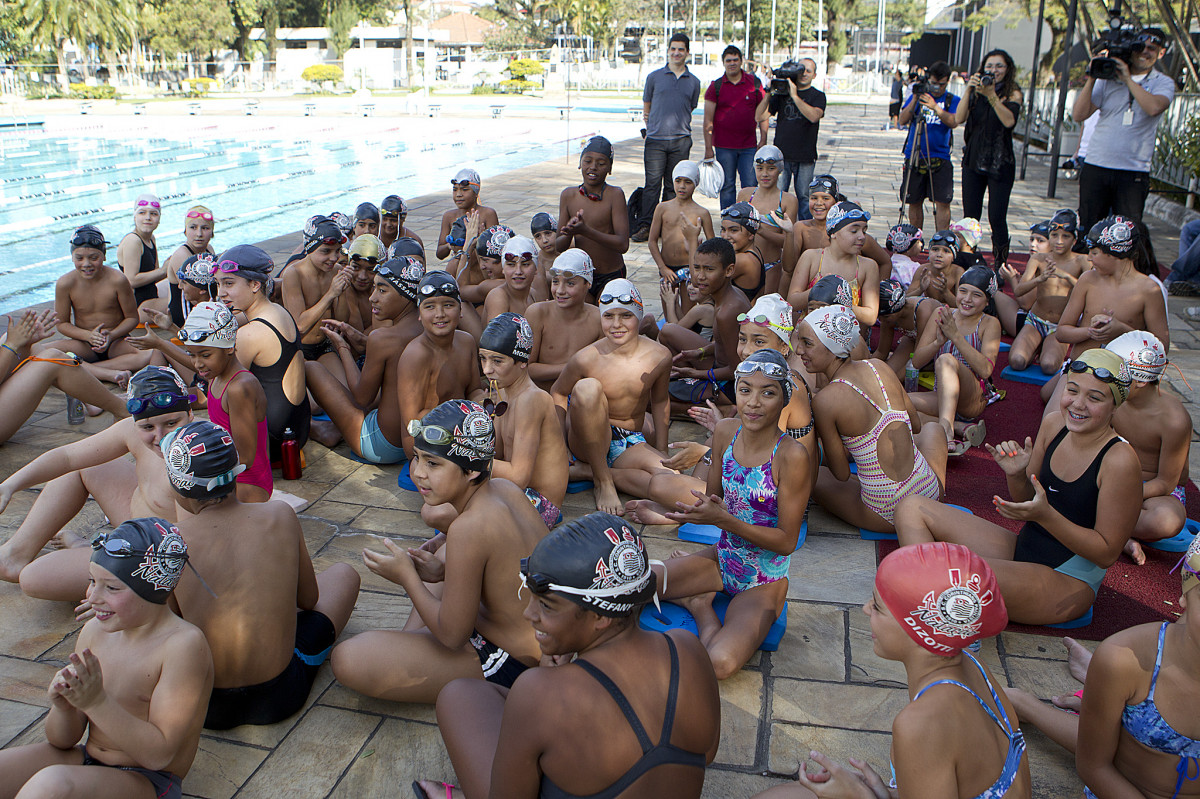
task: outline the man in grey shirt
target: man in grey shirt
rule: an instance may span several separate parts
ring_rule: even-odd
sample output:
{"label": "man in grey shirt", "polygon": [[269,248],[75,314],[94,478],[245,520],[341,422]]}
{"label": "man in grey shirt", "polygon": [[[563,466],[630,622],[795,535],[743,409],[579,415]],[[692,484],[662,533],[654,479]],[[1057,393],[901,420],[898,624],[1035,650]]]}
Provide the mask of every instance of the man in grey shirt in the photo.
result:
{"label": "man in grey shirt", "polygon": [[644,119],[647,125],[644,153],[645,180],[638,223],[631,239],[636,242],[647,242],[654,211],[659,201],[673,200],[675,193],[670,177],[678,163],[688,158],[691,146],[691,116],[698,103],[701,87],[700,81],[686,67],[691,40],[685,33],[674,33],[669,42],[666,65],[647,76],[643,95]]}
{"label": "man in grey shirt", "polygon": [[1149,189],[1149,165],[1153,154],[1157,127],[1175,92],[1175,81],[1153,68],[1166,49],[1166,35],[1158,28],[1144,28],[1138,37],[1143,49],[1133,53],[1129,63],[1116,58],[1117,76],[1111,80],[1088,78],[1075,99],[1071,117],[1077,122],[1083,122],[1098,108],[1100,115],[1089,144],[1085,163],[1080,172],[1079,189],[1079,213],[1082,231],[1087,232],[1098,221],[1114,213],[1140,221]]}

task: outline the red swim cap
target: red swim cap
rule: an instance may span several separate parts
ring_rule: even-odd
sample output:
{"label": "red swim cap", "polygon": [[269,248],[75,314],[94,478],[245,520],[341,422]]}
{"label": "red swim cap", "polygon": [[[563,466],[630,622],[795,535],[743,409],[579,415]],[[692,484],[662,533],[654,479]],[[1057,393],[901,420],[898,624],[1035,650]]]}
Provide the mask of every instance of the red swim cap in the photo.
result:
{"label": "red swim cap", "polygon": [[985,560],[963,545],[936,542],[901,547],[884,558],[877,570],[875,587],[890,611],[913,640],[934,654],[945,656],[954,655],[977,640],[998,634],[1007,625],[1008,615],[994,574]]}

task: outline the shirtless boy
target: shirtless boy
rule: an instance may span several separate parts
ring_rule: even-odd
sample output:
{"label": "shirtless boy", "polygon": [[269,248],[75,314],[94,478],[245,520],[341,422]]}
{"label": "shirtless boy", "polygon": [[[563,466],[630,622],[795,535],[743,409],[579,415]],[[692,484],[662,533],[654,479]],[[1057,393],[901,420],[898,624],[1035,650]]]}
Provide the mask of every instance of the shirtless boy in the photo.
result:
{"label": "shirtless boy", "polygon": [[423,242],[417,234],[406,227],[405,222],[409,210],[406,202],[400,196],[393,194],[385,197],[380,207],[381,213],[379,236],[385,247],[389,247],[400,238],[409,237],[423,245]]}
{"label": "shirtless boy", "polygon": [[364,234],[378,236],[380,225],[380,209],[371,202],[363,202],[358,205],[355,212],[353,231],[349,238],[353,240]]}
{"label": "shirtless boy", "polygon": [[117,252],[117,263],[133,288],[135,301],[138,306],[145,302],[159,299],[157,283],[167,276],[166,268],[159,265],[154,232],[161,221],[161,204],[154,194],[141,194],[135,202],[134,230],[122,239]]}
{"label": "shirtless boy", "polygon": [[374,273],[377,266],[385,260],[385,249],[379,238],[372,234],[361,234],[353,240],[348,252],[349,262],[352,271],[349,285],[346,292],[350,313],[348,324],[363,332],[368,332],[374,320],[370,299],[374,286]]}
{"label": "shirtless boy", "polygon": [[1033,363],[1040,347],[1041,355],[1038,361],[1043,373],[1049,375],[1061,368],[1068,348],[1053,335],[1068,300],[1068,296],[1081,274],[1089,268],[1087,257],[1073,252],[1077,234],[1077,218],[1074,211],[1063,209],[1056,213],[1049,223],[1049,251],[1043,254],[1035,253],[1030,255],[1027,267],[1014,293],[1019,301],[1031,293],[1035,298],[1027,313],[1025,323],[1014,340],[1009,357],[1009,364],[1016,370],[1023,370]]}
{"label": "shirtless boy", "polygon": [[561,253],[576,246],[588,253],[593,262],[594,276],[589,292],[593,298],[599,297],[608,281],[627,275],[622,255],[628,251],[630,238],[627,207],[623,190],[605,183],[614,163],[614,151],[610,142],[602,136],[594,136],[584,145],[579,164],[583,181],[578,187],[567,187],[561,192],[558,218],[561,224],[556,241],[556,248]]}
{"label": "shirtless boy", "polygon": [[294,319],[299,331],[301,351],[306,361],[320,361],[335,375],[341,372],[340,363],[320,324],[328,317],[347,322],[352,314],[348,290],[354,271],[349,265],[337,267],[346,238],[333,220],[327,217],[315,216],[308,220],[304,229],[304,257],[288,266],[282,274],[282,304]]}
{"label": "shirtless boy", "polygon": [[549,270],[558,253],[555,245],[558,227],[557,220],[547,212],[537,212],[531,219],[531,234],[538,247],[538,263],[539,273],[549,281]]}
{"label": "shirtless boy", "polygon": [[[192,419],[188,389],[176,373],[165,367],[149,366],[130,377],[128,406],[131,416],[92,436],[45,452],[0,483],[0,512],[16,492],[46,483],[20,527],[0,548],[0,578],[13,583],[22,580],[22,589],[31,597],[61,600],[79,600],[86,593],[88,551],[79,548],[54,551],[35,561],[40,550],[81,510],[90,494],[112,524],[118,524],[131,518],[152,516],[174,521],[177,516],[174,494],[166,478],[159,442],[165,434]],[[123,457],[131,453],[134,463]]]}
{"label": "shirtless boy", "polygon": [[387,249],[388,260],[400,257],[413,257],[420,261],[423,266],[427,263],[424,248],[420,241],[413,237],[407,236],[403,236],[394,241]]}
{"label": "shirtless boy", "polygon": [[1145,562],[1145,555],[1138,540],[1153,541],[1171,537],[1179,533],[1186,521],[1184,488],[1187,478],[1192,421],[1182,402],[1173,394],[1161,391],[1160,378],[1168,363],[1165,348],[1155,336],[1145,331],[1131,331],[1116,338],[1106,346],[1126,361],[1133,381],[1126,400],[1115,412],[1112,422],[1115,431],[1133,446],[1141,464],[1143,484],[1142,509],[1133,533],[1124,549],[1139,566]]}
{"label": "shirtless boy", "polygon": [[440,404],[450,399],[475,397],[480,391],[478,354],[475,338],[458,328],[462,305],[455,280],[447,272],[433,271],[421,278],[417,291],[418,311],[422,332],[405,347],[398,364],[400,414],[405,423],[401,445],[410,459],[413,453],[413,439],[408,430],[411,421],[420,419]]}
{"label": "shirtless boy", "polygon": [[[569,449],[591,467],[598,510],[622,516],[625,507],[618,497],[617,488],[638,497],[648,497],[649,482],[653,474],[666,470],[660,465],[668,445],[670,350],[637,332],[645,308],[640,294],[631,281],[621,278],[611,281],[598,298],[604,337],[576,353],[568,362],[551,390],[565,424]],[[652,415],[654,447],[649,444],[643,432],[647,410]]]}
{"label": "shirtless boy", "polygon": [[370,296],[372,314],[375,321],[364,340],[365,358],[361,372],[347,339],[352,334],[347,325],[326,324],[325,332],[332,342],[347,376],[347,385],[343,385],[319,363],[307,362],[305,369],[306,383],[315,400],[330,417],[330,422],[314,421],[309,435],[327,446],[335,446],[343,436],[357,456],[376,464],[396,463],[407,459],[402,445],[404,424],[399,401],[399,360],[407,345],[423,331],[416,309],[417,289],[425,270],[415,259],[402,257],[377,268],[373,278],[374,286]]}
{"label": "shirtless boy", "polygon": [[550,268],[552,299],[528,307],[527,319],[533,331],[534,342],[529,361],[528,373],[538,388],[550,391],[568,361],[580,350],[603,337],[599,308],[586,302],[594,274],[591,258],[581,249],[573,248],[559,255]]}
{"label": "shirtless boy", "polygon": [[782,274],[781,264],[793,252],[792,229],[799,213],[799,202],[797,197],[784,191],[779,184],[784,164],[783,155],[779,148],[772,144],[765,144],[756,151],[754,159],[757,186],[743,188],[737,195],[737,200],[750,203],[759,213],[761,224],[756,237],[756,244],[764,260],[765,282],[763,293],[774,293],[778,291]]}
{"label": "shirtless boy", "polygon": [[[661,279],[674,286],[679,282],[678,273],[689,266],[690,249],[681,222],[685,219],[702,229],[702,235],[696,238],[706,240],[714,237],[713,221],[710,212],[694,201],[693,196],[699,177],[699,165],[686,159],[677,164],[673,173],[674,198],[656,206],[651,224],[648,242],[649,252],[658,267]],[[692,246],[698,242],[694,238]]]}
{"label": "shirtless boy", "polygon": [[347,563],[338,563],[315,575],[299,521],[290,506],[282,502],[241,504],[232,488],[240,466],[230,434],[210,422],[197,421],[173,431],[161,444],[167,473],[180,507],[189,515],[179,523],[194,569],[181,578],[170,603],[179,616],[202,629],[211,648],[214,667],[213,689],[203,726],[209,729],[228,729],[245,724],[266,725],[288,718],[304,705],[319,667],[351,615],[359,591],[359,574]]}
{"label": "shirtless boy", "polygon": [[524,314],[530,304],[536,301],[534,290],[538,281],[537,256],[537,246],[533,240],[523,236],[515,236],[508,239],[501,251],[500,258],[504,283],[488,292],[483,309],[483,320],[485,324],[502,313]]}
{"label": "shirtless boy", "polygon": [[[795,268],[805,251],[829,246],[830,240],[826,227],[826,215],[835,204],[846,199],[840,192],[839,183],[831,174],[815,175],[808,188],[809,208],[812,219],[797,222],[792,228],[792,240],[794,260],[783,262],[784,271],[780,284],[780,294],[787,296],[798,287],[793,284],[793,276]],[[885,279],[891,275],[891,261],[889,253],[868,233],[861,255],[876,262],[880,279]]]}
{"label": "shirtless boy", "polygon": [[469,240],[466,234],[467,217],[478,216],[479,229],[484,230],[500,223],[496,211],[492,208],[478,204],[481,184],[480,176],[474,169],[463,168],[452,179],[452,198],[455,208],[445,212],[442,217],[435,256],[440,260],[446,260],[451,253],[461,251]]}
{"label": "shirtless boy", "polygon": [[0,796],[118,796],[133,799],[180,799],[183,781],[197,753],[205,706],[213,681],[212,656],[202,631],[176,616],[165,604],[188,559],[187,545],[169,521],[139,517],[96,539],[89,552],[89,599],[93,615],[80,632],[69,664],[54,675],[47,690],[50,709],[44,723],[46,742],[11,748],[0,752]]}
{"label": "shirtless boy", "polygon": [[522,616],[526,603],[519,595],[519,563],[548,531],[519,487],[504,479],[489,477],[495,446],[495,434],[490,414],[473,402],[461,399],[444,402],[409,427],[417,445],[410,472],[426,505],[450,504],[459,513],[451,525],[420,548],[407,550],[385,538],[385,551],[363,550],[363,561],[371,571],[403,587],[413,604],[404,630],[376,630],[360,634],[336,647],[331,658],[334,674],[341,684],[368,695],[395,701],[433,703],[446,683],[459,678],[482,679],[509,688],[518,675],[539,662],[539,648],[532,628]]}
{"label": "shirtless boy", "polygon": [[124,339],[138,324],[137,305],[129,281],[118,271],[104,264],[108,242],[94,225],[83,225],[75,231],[70,241],[73,270],[60,278],[55,285],[55,311],[58,319],[57,330],[67,339],[47,342],[35,348],[35,354],[50,346],[80,356],[86,369],[97,378],[122,385],[131,371],[135,371],[151,363],[163,364],[162,356],[137,350]]}

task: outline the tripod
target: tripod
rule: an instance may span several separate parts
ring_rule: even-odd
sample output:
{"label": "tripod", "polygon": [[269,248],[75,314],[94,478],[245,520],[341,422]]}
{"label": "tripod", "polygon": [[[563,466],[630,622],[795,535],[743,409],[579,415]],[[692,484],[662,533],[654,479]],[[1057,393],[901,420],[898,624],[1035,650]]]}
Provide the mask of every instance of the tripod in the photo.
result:
{"label": "tripod", "polygon": [[[913,222],[908,216],[907,198],[910,186],[914,175],[923,171],[928,182],[928,194],[931,199],[934,195],[931,162],[929,155],[929,140],[926,120],[921,105],[921,111],[915,108],[909,126],[906,143],[911,142],[910,152],[905,161],[904,174],[899,194],[900,206],[898,216],[899,220]],[[920,105],[919,100],[914,99],[914,103]],[[935,204],[935,220],[936,218],[936,202]]]}

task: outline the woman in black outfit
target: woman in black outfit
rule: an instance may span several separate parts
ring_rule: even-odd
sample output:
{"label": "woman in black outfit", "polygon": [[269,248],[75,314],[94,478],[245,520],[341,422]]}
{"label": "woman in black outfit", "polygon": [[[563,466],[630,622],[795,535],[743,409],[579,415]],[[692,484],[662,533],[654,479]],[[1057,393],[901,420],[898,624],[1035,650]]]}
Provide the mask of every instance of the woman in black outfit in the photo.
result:
{"label": "woman in black outfit", "polygon": [[[956,113],[957,124],[966,126],[962,175],[962,192],[964,216],[977,219],[981,218],[984,192],[988,192],[988,218],[991,230],[994,263],[997,268],[1006,262],[1009,251],[1009,235],[1006,217],[1015,176],[1015,159],[1013,151],[1013,132],[1021,111],[1023,95],[1016,83],[1016,72],[1013,60],[1006,51],[997,49],[985,54],[979,71],[972,75],[968,81],[965,101],[959,103]],[[985,84],[984,77],[993,79]]]}

